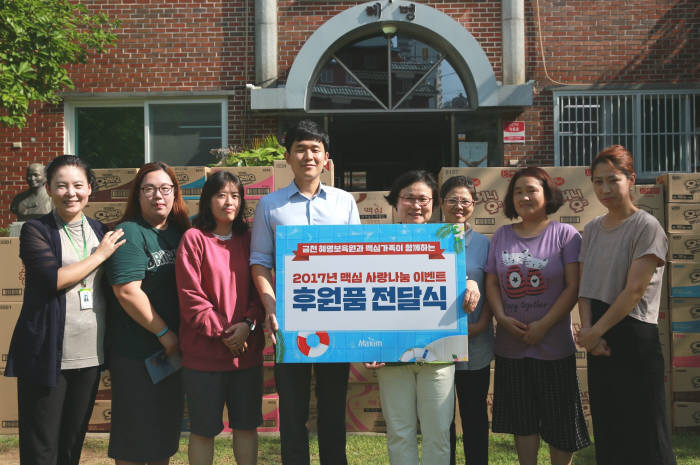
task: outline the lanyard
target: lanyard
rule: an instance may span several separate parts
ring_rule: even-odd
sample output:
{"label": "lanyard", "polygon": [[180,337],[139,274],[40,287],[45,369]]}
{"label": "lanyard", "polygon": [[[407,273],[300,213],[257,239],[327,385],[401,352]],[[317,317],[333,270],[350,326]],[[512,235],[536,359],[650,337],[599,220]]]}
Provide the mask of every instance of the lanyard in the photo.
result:
{"label": "lanyard", "polygon": [[[83,251],[82,255],[81,255],[78,247],[74,241],[70,232],[64,222],[63,228],[70,242],[81,261],[88,257],[87,248],[87,243],[84,229],[85,219],[84,214],[81,218],[81,230],[83,242]],[[81,281],[81,284],[84,288],[86,285],[86,281],[84,277]]]}

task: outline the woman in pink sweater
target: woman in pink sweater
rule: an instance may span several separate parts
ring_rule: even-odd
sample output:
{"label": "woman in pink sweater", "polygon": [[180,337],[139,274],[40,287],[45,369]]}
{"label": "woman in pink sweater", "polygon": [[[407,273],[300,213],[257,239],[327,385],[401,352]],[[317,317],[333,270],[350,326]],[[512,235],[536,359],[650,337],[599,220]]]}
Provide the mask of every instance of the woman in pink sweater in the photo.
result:
{"label": "woman in pink sweater", "polygon": [[237,464],[245,465],[255,464],[257,456],[257,427],[262,421],[261,403],[262,393],[262,354],[264,339],[261,323],[264,319],[264,311],[250,276],[248,263],[250,252],[250,233],[243,217],[245,206],[243,187],[239,179],[230,172],[221,171],[210,176],[203,188],[199,205],[199,213],[193,221],[194,227],[185,232],[179,246],[176,261],[176,273],[180,307],[180,344],[183,361],[183,379],[191,420],[191,432],[189,446],[189,463],[194,465],[205,464],[210,465],[213,461],[214,437],[223,430],[222,409],[226,404],[230,426],[233,431],[233,449]]}

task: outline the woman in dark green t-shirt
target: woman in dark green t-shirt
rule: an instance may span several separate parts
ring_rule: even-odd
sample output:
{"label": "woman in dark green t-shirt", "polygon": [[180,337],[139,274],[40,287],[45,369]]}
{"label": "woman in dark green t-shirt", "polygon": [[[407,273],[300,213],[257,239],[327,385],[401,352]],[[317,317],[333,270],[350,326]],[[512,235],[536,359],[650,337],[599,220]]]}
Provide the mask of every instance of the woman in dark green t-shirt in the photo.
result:
{"label": "woman in dark green t-shirt", "polygon": [[166,464],[178,448],[183,411],[183,392],[179,374],[170,375],[154,384],[146,368],[146,359],[161,351],[168,355],[179,355],[178,327],[179,311],[175,275],[175,255],[181,236],[190,225],[175,174],[167,165],[161,162],[153,162],[143,166],[137,174],[120,227],[124,232],[126,243],[110,260],[108,267],[108,277],[116,298],[111,305],[109,319],[109,346],[112,387],[112,420],[108,455],[118,463],[131,462]]}

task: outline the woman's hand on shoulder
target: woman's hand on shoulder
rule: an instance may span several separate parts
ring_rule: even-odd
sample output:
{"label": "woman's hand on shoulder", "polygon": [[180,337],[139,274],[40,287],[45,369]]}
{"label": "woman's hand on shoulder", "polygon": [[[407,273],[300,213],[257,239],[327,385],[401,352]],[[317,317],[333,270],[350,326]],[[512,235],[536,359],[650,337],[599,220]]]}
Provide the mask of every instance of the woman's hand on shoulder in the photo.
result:
{"label": "woman's hand on shoulder", "polygon": [[105,261],[120,247],[126,242],[126,239],[122,239],[124,232],[121,228],[113,231],[108,231],[104,236],[94,253],[94,254],[98,256],[104,261]]}

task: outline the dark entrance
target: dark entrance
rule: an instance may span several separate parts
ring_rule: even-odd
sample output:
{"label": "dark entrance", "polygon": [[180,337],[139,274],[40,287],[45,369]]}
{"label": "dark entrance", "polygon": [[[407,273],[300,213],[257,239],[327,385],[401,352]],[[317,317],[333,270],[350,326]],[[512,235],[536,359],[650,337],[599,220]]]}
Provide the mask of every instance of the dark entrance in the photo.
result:
{"label": "dark entrance", "polygon": [[445,113],[437,114],[417,114],[385,113],[368,115],[334,115],[328,117],[328,128],[331,143],[330,152],[335,164],[337,186],[350,191],[365,191],[388,190],[396,177],[403,172],[412,169],[422,169],[432,172],[436,177],[442,166],[451,166],[451,154],[450,115]]}

